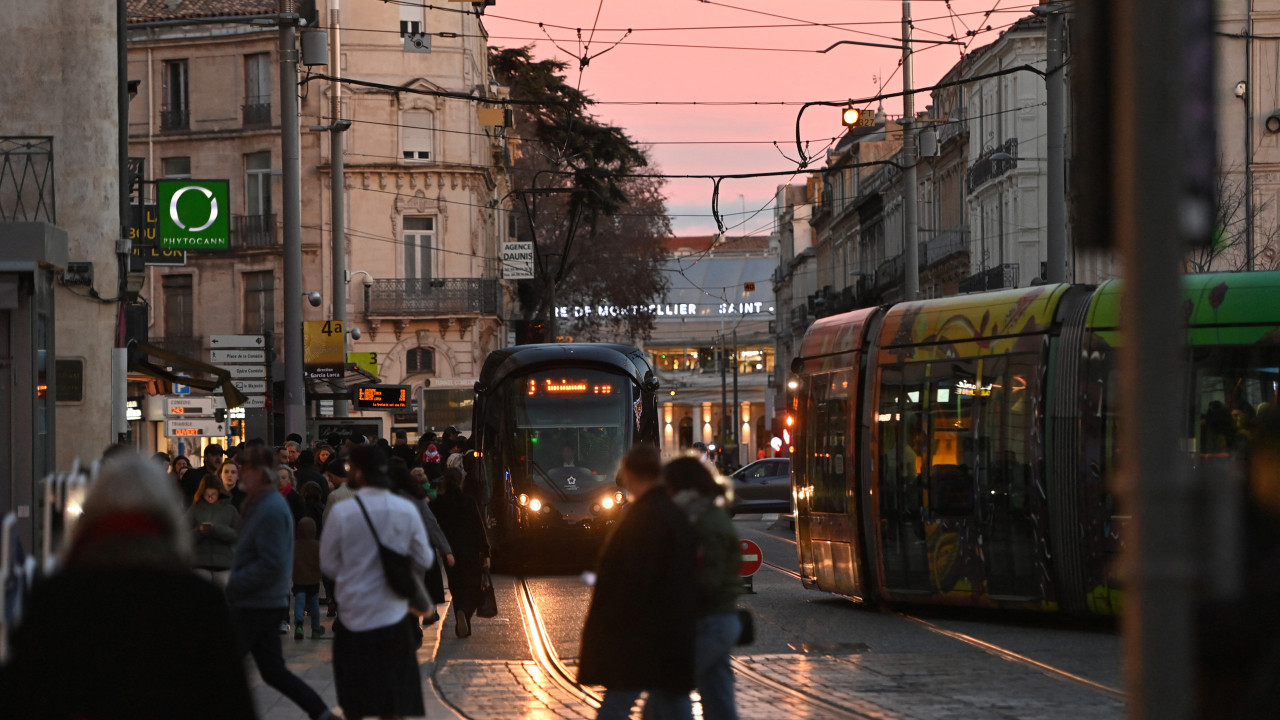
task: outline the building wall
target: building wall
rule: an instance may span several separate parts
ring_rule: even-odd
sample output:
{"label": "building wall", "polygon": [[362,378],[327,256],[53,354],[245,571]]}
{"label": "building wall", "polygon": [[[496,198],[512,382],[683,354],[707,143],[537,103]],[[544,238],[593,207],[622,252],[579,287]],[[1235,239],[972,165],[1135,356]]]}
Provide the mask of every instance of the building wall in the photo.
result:
{"label": "building wall", "polygon": [[[50,0],[46,2],[10,4],[0,36],[0,56],[6,71],[0,75],[0,98],[5,102],[2,133],[9,135],[53,136],[57,210],[56,224],[68,233],[68,259],[93,263],[94,289],[103,298],[117,297],[115,244],[119,234],[118,82],[115,4]],[[95,459],[114,438],[111,432],[111,360],[117,307],[84,297],[87,288],[77,288],[75,294],[58,284],[55,293],[55,346],[58,357],[84,360],[84,401],[58,406],[55,440],[57,466],[67,469],[74,458]]]}

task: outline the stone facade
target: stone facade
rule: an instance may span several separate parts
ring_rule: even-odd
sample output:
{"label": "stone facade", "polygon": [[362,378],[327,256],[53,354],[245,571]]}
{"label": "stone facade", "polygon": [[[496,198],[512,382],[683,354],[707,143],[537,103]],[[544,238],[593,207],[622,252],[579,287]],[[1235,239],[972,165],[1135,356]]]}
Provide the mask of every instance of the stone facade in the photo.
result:
{"label": "stone facade", "polygon": [[[484,28],[477,14],[402,4],[344,4],[341,15],[341,76],[353,80],[341,89],[341,119],[351,121],[344,135],[347,329],[360,328],[363,337],[347,341],[348,352],[377,353],[379,382],[411,386],[414,397],[423,388],[471,387],[485,354],[505,343],[502,315],[504,287],[497,275],[498,246],[507,227],[505,169],[509,155],[504,127],[480,124],[477,109],[492,105],[444,94],[497,98],[504,91],[490,79]],[[284,343],[283,310],[279,42],[276,28],[231,23],[199,26],[142,25],[131,28],[130,77],[142,80],[130,117],[131,156],[145,157],[148,177],[229,178],[234,220],[231,252],[188,254],[186,267],[149,267],[143,293],[151,307],[149,335],[179,349],[202,355],[210,335],[271,333],[279,361]],[[303,290],[321,292],[322,305],[303,304],[303,322],[334,319],[330,142],[332,81],[308,79],[331,68],[299,66]],[[278,434],[279,419],[249,408],[243,433],[248,436]],[[416,420],[351,408],[350,416],[372,416],[388,435],[393,427],[417,432]],[[431,52],[419,52],[402,34],[429,27],[451,29],[456,37],[429,36]],[[141,444],[173,449],[156,425]],[[324,418],[330,404],[309,401],[307,418]],[[184,99],[173,90],[182,72],[186,72],[186,109],[172,107]],[[309,392],[333,393],[333,386],[309,382]],[[275,363],[273,381],[282,379],[283,365]],[[331,19],[328,7],[319,2],[320,18]],[[349,373],[347,383],[368,380]]]}

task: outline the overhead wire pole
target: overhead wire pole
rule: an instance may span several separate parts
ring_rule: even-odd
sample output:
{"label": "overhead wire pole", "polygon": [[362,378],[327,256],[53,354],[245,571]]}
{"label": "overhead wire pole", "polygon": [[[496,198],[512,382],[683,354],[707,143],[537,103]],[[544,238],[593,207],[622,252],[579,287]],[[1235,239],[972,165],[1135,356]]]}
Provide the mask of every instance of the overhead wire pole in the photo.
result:
{"label": "overhead wire pole", "polygon": [[1032,7],[1033,14],[1045,16],[1047,21],[1046,35],[1047,59],[1045,82],[1046,86],[1047,176],[1047,223],[1045,280],[1049,283],[1061,283],[1067,280],[1066,219],[1065,156],[1065,84],[1064,73],[1065,17],[1066,9],[1062,4]]}
{"label": "overhead wire pole", "polygon": [[913,90],[911,34],[912,28],[910,4],[909,0],[904,0],[902,4],[903,11],[902,24],[903,114],[901,121],[903,129],[902,149],[904,172],[904,300],[915,301],[919,296],[919,263],[917,205],[916,141],[914,127],[915,116],[913,98]]}
{"label": "overhead wire pole", "polygon": [[[331,101],[330,123],[331,189],[332,311],[334,320],[340,323],[343,331],[344,367],[345,372],[347,337],[347,283],[345,229],[345,168],[343,126],[341,111],[341,99],[340,0],[330,0],[330,23],[331,33],[329,67],[335,78],[330,85]],[[334,416],[346,417],[348,413],[348,402],[345,396],[346,389],[344,378],[339,376],[333,384],[337,397],[334,402]]]}
{"label": "overhead wire pole", "polygon": [[282,180],[283,190],[283,253],[285,385],[285,432],[305,435],[305,390],[303,378],[301,225],[300,192],[300,153],[296,34],[297,15],[295,0],[280,0],[279,9]]}

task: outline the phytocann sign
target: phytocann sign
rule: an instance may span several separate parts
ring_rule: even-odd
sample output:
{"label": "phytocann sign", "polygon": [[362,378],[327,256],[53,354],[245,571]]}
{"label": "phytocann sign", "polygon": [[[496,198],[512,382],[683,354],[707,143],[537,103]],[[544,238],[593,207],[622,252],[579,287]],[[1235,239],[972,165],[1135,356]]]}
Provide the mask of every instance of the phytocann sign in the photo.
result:
{"label": "phytocann sign", "polygon": [[229,250],[230,221],[229,184],[227,180],[183,180],[157,180],[160,245],[161,249],[204,250]]}

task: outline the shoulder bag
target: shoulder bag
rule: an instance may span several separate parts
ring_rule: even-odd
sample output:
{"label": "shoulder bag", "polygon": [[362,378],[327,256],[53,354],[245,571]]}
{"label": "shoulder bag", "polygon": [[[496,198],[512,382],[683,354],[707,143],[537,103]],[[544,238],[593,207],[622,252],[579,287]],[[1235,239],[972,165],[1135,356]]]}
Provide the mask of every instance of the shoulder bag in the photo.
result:
{"label": "shoulder bag", "polygon": [[425,588],[424,581],[425,571],[418,569],[410,556],[396,552],[382,544],[359,495],[354,498],[358,504],[378,547],[380,560],[387,583],[396,594],[409,600],[409,607],[412,614],[422,617],[429,616],[437,611]]}
{"label": "shoulder bag", "polygon": [[496,604],[496,597],[490,573],[488,569],[483,569],[481,579],[481,601],[476,611],[476,615],[483,618],[492,618],[497,616],[498,612]]}

